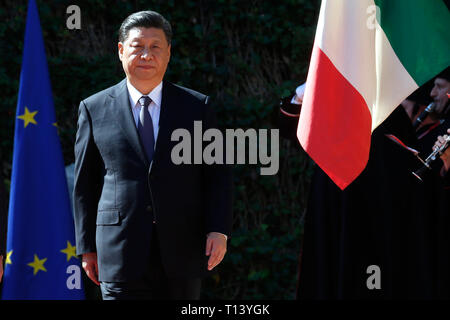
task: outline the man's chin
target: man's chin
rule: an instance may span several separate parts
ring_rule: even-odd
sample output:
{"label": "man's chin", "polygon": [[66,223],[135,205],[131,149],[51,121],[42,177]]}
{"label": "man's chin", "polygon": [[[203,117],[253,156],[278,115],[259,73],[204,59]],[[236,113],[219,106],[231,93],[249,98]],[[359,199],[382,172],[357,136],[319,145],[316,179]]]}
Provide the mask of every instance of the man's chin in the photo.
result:
{"label": "man's chin", "polygon": [[435,117],[435,118],[439,119],[443,119],[448,117],[450,112],[450,107],[448,103],[445,105],[438,105],[434,111]]}
{"label": "man's chin", "polygon": [[157,76],[155,72],[147,71],[149,72],[145,71],[147,72],[137,72],[134,74],[134,78],[137,80],[142,81],[151,81],[158,77]]}
{"label": "man's chin", "polygon": [[156,84],[157,84],[162,81],[162,78],[154,74],[147,74],[137,73],[132,76],[132,82],[137,84],[139,83],[143,85]]}
{"label": "man's chin", "polygon": [[150,69],[138,68],[135,73],[135,77],[140,78],[147,79],[155,76],[156,73],[154,69]]}

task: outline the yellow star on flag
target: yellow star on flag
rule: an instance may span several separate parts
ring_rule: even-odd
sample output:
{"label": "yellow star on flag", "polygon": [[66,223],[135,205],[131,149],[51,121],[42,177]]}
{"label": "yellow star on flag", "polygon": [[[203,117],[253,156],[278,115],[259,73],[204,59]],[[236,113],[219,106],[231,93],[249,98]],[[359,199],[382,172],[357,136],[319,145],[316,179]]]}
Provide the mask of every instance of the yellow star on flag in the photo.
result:
{"label": "yellow star on flag", "polygon": [[67,247],[65,249],[61,250],[61,252],[66,254],[67,256],[67,261],[69,261],[71,257],[78,259],[77,255],[76,254],[76,246],[72,246],[70,242],[68,240],[67,243]]}
{"label": "yellow star on flag", "polygon": [[5,260],[5,265],[10,264],[12,264],[11,257],[11,256],[13,252],[13,250],[9,251],[11,252],[7,252],[6,261]]}
{"label": "yellow star on flag", "polygon": [[24,125],[25,129],[27,127],[29,123],[32,123],[36,125],[37,123],[34,118],[38,111],[30,112],[26,106],[25,108],[25,112],[24,114],[17,117],[18,118],[22,120],[24,120]]}
{"label": "yellow star on flag", "polygon": [[40,260],[36,254],[34,256],[34,261],[28,264],[28,266],[32,267],[34,269],[34,273],[32,274],[36,275],[37,272],[41,270],[45,272],[47,271],[45,267],[44,266],[45,261],[46,263],[47,258],[41,259]]}

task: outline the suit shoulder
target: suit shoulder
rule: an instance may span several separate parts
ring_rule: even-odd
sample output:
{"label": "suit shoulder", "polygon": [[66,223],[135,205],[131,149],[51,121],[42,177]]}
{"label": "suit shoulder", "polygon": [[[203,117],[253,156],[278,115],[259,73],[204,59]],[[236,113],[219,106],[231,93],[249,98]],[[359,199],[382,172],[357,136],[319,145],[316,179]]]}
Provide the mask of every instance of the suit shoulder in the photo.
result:
{"label": "suit shoulder", "polygon": [[121,81],[121,82],[117,84],[100,91],[86,98],[82,101],[86,106],[91,107],[101,104],[102,105],[105,100],[106,96],[114,96],[118,89],[119,89],[126,83],[125,81]]}
{"label": "suit shoulder", "polygon": [[180,95],[190,96],[192,98],[199,101],[199,102],[206,103],[208,98],[208,96],[197,91],[178,85],[170,83],[166,83],[171,86],[176,90],[178,91]]}

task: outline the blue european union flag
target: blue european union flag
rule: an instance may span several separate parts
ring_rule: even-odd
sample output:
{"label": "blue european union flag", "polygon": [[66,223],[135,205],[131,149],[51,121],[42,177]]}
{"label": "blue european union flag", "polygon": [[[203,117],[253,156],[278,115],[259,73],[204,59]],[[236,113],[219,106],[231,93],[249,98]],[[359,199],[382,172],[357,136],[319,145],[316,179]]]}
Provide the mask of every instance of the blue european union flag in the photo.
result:
{"label": "blue european union flag", "polygon": [[15,126],[15,135],[9,211],[6,264],[3,282],[2,299],[84,299],[80,262],[75,253],[74,227],[65,173],[63,157],[57,130],[53,100],[38,12],[35,1],[30,0],[28,7],[23,57]]}

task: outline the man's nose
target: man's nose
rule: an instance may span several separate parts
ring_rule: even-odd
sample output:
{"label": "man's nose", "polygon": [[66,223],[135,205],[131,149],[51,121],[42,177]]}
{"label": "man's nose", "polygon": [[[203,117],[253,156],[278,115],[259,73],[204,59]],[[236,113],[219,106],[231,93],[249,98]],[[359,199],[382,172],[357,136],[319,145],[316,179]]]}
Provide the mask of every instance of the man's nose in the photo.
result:
{"label": "man's nose", "polygon": [[150,48],[144,48],[144,49],[141,55],[141,58],[148,61],[149,60],[151,59],[152,55],[149,49]]}
{"label": "man's nose", "polygon": [[437,92],[436,87],[433,87],[433,88],[430,93],[430,96],[433,98],[437,97]]}

